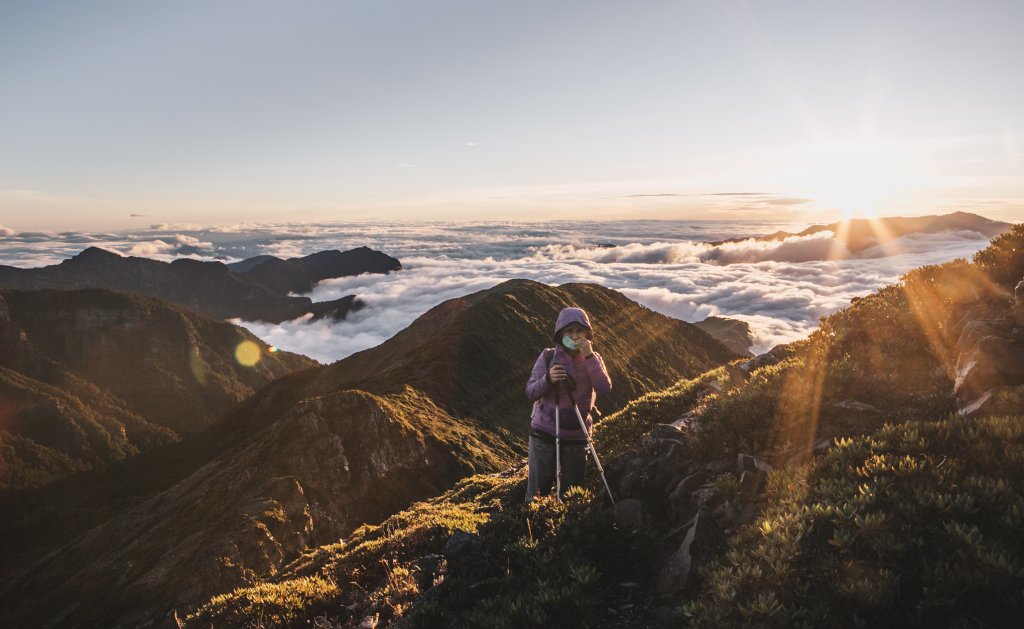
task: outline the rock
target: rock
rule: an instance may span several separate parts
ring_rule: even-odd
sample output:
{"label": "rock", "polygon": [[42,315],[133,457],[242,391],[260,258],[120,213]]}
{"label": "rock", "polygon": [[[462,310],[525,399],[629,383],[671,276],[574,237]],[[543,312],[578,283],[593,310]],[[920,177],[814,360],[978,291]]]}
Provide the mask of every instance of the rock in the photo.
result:
{"label": "rock", "polygon": [[698,416],[696,412],[691,410],[669,424],[670,425],[681,430],[688,428],[689,426]]}
{"label": "rock", "polygon": [[984,392],[976,399],[959,408],[958,412],[963,415],[979,417],[990,415],[1004,415],[1019,414],[1021,408],[1024,408],[1024,388],[1017,386],[1004,386],[1002,387],[994,387]]}
{"label": "rock", "polygon": [[1012,315],[1015,322],[1024,326],[1024,279],[1022,279],[1015,288],[1015,293],[1012,311]]}
{"label": "rock", "polygon": [[643,510],[641,501],[636,499],[631,498],[618,501],[615,506],[615,520],[620,524],[627,527],[634,528],[639,527],[644,522]]}
{"label": "rock", "polygon": [[474,545],[479,541],[479,535],[460,530],[456,530],[446,542],[442,550],[442,554],[447,558],[453,557],[463,551],[468,547]]}
{"label": "rock", "polygon": [[715,488],[713,484],[706,484],[691,493],[691,500],[699,509],[703,509],[711,504],[718,496],[717,490]]}
{"label": "rock", "polygon": [[680,546],[667,561],[662,568],[657,581],[657,592],[663,596],[672,596],[684,590],[695,566],[694,555],[706,542],[708,531],[708,519],[703,511],[699,511]]}
{"label": "rock", "polygon": [[755,471],[744,471],[741,476],[739,486],[740,493],[747,496],[753,495],[759,492],[763,486],[766,476],[765,472]]}
{"label": "rock", "polygon": [[845,400],[832,405],[836,408],[851,410],[855,410],[867,413],[881,413],[881,410],[871,405],[853,400]]}
{"label": "rock", "polygon": [[969,350],[960,354],[957,364],[957,375],[953,390],[960,400],[974,399],[983,392],[995,386],[1024,384],[1024,341],[1013,338],[1011,330],[1003,330],[1005,336],[988,335],[978,339]]}
{"label": "rock", "polygon": [[710,474],[721,474],[728,471],[733,468],[733,462],[728,459],[722,459],[710,462],[704,467]]}
{"label": "rock", "polygon": [[821,453],[826,451],[834,447],[835,443],[834,439],[827,438],[823,438],[816,441],[813,446],[813,451],[816,453]]}
{"label": "rock", "polygon": [[676,606],[665,605],[657,607],[653,612],[655,627],[674,628],[686,625],[686,617],[682,609]]}
{"label": "rock", "polygon": [[737,459],[737,470],[740,474],[746,471],[768,473],[772,468],[770,464],[756,457],[750,455],[739,453]]}
{"label": "rock", "polygon": [[959,413],[965,416],[978,415],[984,415],[985,413],[979,413],[989,401],[993,395],[994,389],[990,389],[977,398],[958,409]]}
{"label": "rock", "polygon": [[654,426],[651,432],[652,439],[668,441],[681,444],[685,443],[685,437],[683,431],[678,427],[671,424],[659,424]]}
{"label": "rock", "polygon": [[746,381],[749,377],[749,372],[742,369],[737,365],[730,363],[724,366],[729,378],[728,387],[734,387],[739,385]]}
{"label": "rock", "polygon": [[642,483],[640,477],[636,473],[628,472],[622,478],[619,483],[617,495],[626,498],[638,496],[642,489]]}
{"label": "rock", "polygon": [[688,474],[689,460],[686,454],[684,446],[680,444],[673,444],[668,453],[650,462],[647,468],[648,476],[651,480],[650,490],[667,494],[681,478]]}
{"label": "rock", "polygon": [[706,472],[698,472],[688,476],[680,481],[668,497],[670,518],[672,522],[682,522],[691,517],[696,509],[693,499],[693,492],[706,481]]}
{"label": "rock", "polygon": [[749,373],[767,366],[773,365],[781,362],[782,358],[778,357],[772,353],[776,349],[774,348],[766,353],[760,354],[749,360],[739,363],[739,368]]}
{"label": "rock", "polygon": [[741,356],[752,356],[750,349],[753,339],[750,326],[747,322],[723,317],[711,316],[702,321],[693,323],[727,347],[731,351]]}
{"label": "rock", "polygon": [[447,560],[441,555],[431,554],[417,559],[412,562],[412,572],[420,592],[424,592],[433,587],[439,576],[442,580],[447,571]]}

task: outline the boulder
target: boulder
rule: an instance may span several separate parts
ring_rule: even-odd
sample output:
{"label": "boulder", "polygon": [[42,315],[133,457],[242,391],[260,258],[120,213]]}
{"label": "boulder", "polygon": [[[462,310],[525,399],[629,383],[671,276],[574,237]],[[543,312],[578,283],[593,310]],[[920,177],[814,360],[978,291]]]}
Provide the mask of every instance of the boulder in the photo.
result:
{"label": "boulder", "polygon": [[619,482],[617,495],[628,498],[637,496],[642,490],[642,479],[635,473],[631,472],[627,472]]}
{"label": "boulder", "polygon": [[642,504],[640,500],[630,498],[617,502],[615,506],[615,521],[628,528],[636,528],[643,524],[644,518]]}
{"label": "boulder", "polygon": [[1024,384],[1024,342],[1020,339],[1014,338],[1011,331],[1004,329],[1001,335],[994,334],[978,338],[970,349],[960,354],[957,365],[957,374],[954,390],[960,400],[974,399],[983,392],[995,386]]}
{"label": "boulder", "polygon": [[707,463],[705,469],[712,474],[721,474],[728,471],[733,468],[733,462],[728,459],[721,459]]}
{"label": "boulder", "polygon": [[690,461],[683,445],[675,443],[666,454],[648,463],[647,468],[647,474],[651,481],[650,490],[664,494],[670,492],[676,483],[689,473]]}
{"label": "boulder", "polygon": [[740,477],[739,490],[742,495],[751,496],[759,492],[763,486],[766,476],[765,472],[757,471],[744,471]]}
{"label": "boulder", "polygon": [[697,505],[693,502],[693,494],[706,480],[706,472],[698,472],[688,476],[680,481],[668,497],[670,518],[672,522],[684,522],[687,518],[692,517]]}
{"label": "boulder", "polygon": [[663,441],[668,441],[681,444],[685,443],[685,436],[682,430],[678,427],[672,424],[663,424],[659,423],[654,426],[651,432],[651,437],[656,440]]}
{"label": "boulder", "polygon": [[467,548],[476,544],[479,540],[479,535],[460,530],[456,530],[446,542],[442,550],[443,557],[450,558],[462,552]]}
{"label": "boulder", "polygon": [[836,408],[850,410],[854,410],[866,413],[880,414],[882,411],[876,407],[868,404],[853,400],[845,400],[832,405]]}
{"label": "boulder", "polygon": [[683,591],[687,586],[695,565],[695,556],[707,542],[710,523],[707,517],[703,511],[699,511],[694,518],[684,540],[663,566],[660,572],[656,586],[658,594],[668,597],[673,596]]}
{"label": "boulder", "polygon": [[737,470],[739,473],[748,472],[756,472],[767,473],[772,469],[771,465],[764,461],[756,457],[741,453],[737,457]]}
{"label": "boulder", "polygon": [[670,425],[681,430],[685,430],[699,416],[696,412],[691,410],[669,424]]}
{"label": "boulder", "polygon": [[656,608],[653,612],[655,626],[665,628],[673,628],[685,626],[687,620],[684,612],[682,608],[678,606],[663,605]]}
{"label": "boulder", "polygon": [[1019,414],[1020,409],[1024,408],[1024,386],[1003,386],[1001,387],[994,387],[984,392],[977,398],[961,406],[957,411],[963,415],[968,416],[1004,415]]}
{"label": "boulder", "polygon": [[420,592],[424,592],[431,588],[439,578],[442,580],[447,572],[447,561],[442,555],[432,554],[428,554],[413,561],[411,565],[411,571],[415,579]]}
{"label": "boulder", "polygon": [[787,352],[787,345],[778,345],[767,352],[756,356],[751,359],[738,364],[738,367],[744,371],[749,373],[766,366],[777,364],[786,358]]}

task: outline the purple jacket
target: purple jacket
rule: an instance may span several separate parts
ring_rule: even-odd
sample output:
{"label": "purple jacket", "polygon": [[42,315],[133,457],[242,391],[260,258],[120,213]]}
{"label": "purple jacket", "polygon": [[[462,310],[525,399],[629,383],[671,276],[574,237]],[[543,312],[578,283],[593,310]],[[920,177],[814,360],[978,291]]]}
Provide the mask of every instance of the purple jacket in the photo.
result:
{"label": "purple jacket", "polygon": [[546,376],[550,366],[561,364],[578,385],[571,400],[563,387],[559,410],[560,428],[559,435],[563,438],[577,440],[585,439],[585,435],[572,408],[574,400],[583,418],[589,431],[592,425],[590,412],[597,395],[606,395],[611,389],[611,382],[602,359],[596,352],[586,359],[581,355],[574,356],[560,345],[553,349],[545,349],[537,359],[526,387],[526,395],[534,404],[530,427],[555,436],[555,387],[549,384]]}

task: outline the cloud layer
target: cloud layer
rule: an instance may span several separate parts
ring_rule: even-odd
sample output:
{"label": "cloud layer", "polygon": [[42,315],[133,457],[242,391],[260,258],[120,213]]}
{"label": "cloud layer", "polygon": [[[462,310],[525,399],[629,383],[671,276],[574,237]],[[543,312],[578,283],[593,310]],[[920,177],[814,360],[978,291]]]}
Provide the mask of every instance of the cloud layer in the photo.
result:
{"label": "cloud layer", "polygon": [[524,278],[552,284],[591,282],[621,291],[631,299],[669,316],[692,322],[713,315],[733,317],[751,323],[757,352],[804,336],[816,327],[819,318],[844,307],[849,301],[895,281],[909,269],[968,256],[987,245],[987,238],[974,232],[912,234],[885,245],[852,254],[828,233],[771,243],[746,240],[714,246],[703,242],[775,232],[778,228],[796,232],[804,226],[767,223],[626,221],[605,223],[487,223],[297,224],[207,229],[194,226],[155,226],[148,231],[125,234],[21,233],[3,235],[0,263],[31,267],[55,263],[89,246],[100,246],[123,253],[167,260],[182,256],[230,262],[255,255],[299,256],[325,249],[346,249],[365,245],[399,257],[405,270],[387,275],[367,275],[323,281],[309,296],[318,301],[355,294],[369,306],[339,323],[311,322],[308,317],[276,325],[242,322],[270,344],[329,362],[381,343],[441,301],[491,287],[507,279]]}

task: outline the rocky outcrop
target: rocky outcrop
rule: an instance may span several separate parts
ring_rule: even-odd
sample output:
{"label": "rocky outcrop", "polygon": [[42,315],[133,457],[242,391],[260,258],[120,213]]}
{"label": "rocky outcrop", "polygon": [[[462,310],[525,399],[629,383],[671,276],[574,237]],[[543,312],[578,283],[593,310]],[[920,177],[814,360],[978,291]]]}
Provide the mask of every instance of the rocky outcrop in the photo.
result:
{"label": "rocky outcrop", "polygon": [[101,288],[136,293],[159,298],[190,308],[217,319],[239,318],[252,321],[279,322],[297,318],[311,312],[341,318],[362,305],[353,296],[324,305],[314,304],[310,298],[290,296],[290,292],[308,292],[318,280],[367,272],[384,273],[402,268],[398,260],[364,247],[346,252],[328,251],[293,260],[261,259],[261,263],[238,273],[222,263],[182,258],[169,263],[145,258],[127,257],[95,247],[91,247],[57,265],[31,269],[0,266],[0,287],[28,290]]}
{"label": "rocky outcrop", "polygon": [[750,326],[747,322],[723,317],[711,316],[694,324],[722,343],[729,349],[738,355],[752,357],[751,347],[753,343],[753,338]]}
{"label": "rocky outcrop", "polygon": [[1024,326],[1017,320],[1019,312],[1024,311],[1024,295],[1017,294],[1009,308],[977,314],[970,312],[956,325],[961,330],[957,345],[959,352],[956,365],[956,378],[954,391],[957,397],[959,412],[968,415],[983,415],[1018,412],[1024,405]]}

